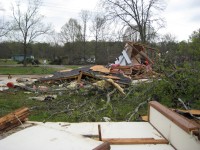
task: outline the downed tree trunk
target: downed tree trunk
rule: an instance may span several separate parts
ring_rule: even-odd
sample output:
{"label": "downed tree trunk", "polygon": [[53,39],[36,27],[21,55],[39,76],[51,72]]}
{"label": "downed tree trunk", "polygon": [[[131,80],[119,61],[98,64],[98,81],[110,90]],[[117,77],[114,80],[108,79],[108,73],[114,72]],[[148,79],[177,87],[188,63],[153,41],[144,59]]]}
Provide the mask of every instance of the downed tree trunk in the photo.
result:
{"label": "downed tree trunk", "polygon": [[0,118],[0,134],[7,131],[12,129],[20,125],[24,122],[25,122],[29,114],[29,109],[26,107],[22,107],[22,108],[15,110],[15,111],[8,114]]}

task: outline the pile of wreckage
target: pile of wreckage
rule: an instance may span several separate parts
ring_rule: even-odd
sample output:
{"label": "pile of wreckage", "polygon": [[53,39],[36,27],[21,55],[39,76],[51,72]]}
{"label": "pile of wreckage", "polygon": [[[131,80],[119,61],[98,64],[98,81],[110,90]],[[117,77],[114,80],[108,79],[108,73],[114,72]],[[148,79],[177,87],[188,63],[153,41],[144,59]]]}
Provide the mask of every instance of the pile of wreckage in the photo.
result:
{"label": "pile of wreckage", "polygon": [[147,50],[151,50],[151,55],[154,54],[154,59],[156,55],[157,50],[138,43],[128,42],[125,46],[125,50],[122,51],[122,55],[119,56],[116,60],[114,64],[107,65],[107,66],[98,65],[83,67],[78,69],[70,70],[72,71],[67,70],[63,70],[55,73],[51,76],[46,77],[42,78],[39,79],[38,82],[43,83],[58,83],[60,84],[65,82],[66,81],[76,81],[71,83],[71,87],[79,86],[83,86],[88,83],[87,81],[100,88],[102,88],[111,85],[115,87],[117,89],[123,94],[125,94],[122,87],[131,84],[133,80],[144,79],[159,77],[161,75],[152,70],[152,65],[154,64],[153,60],[149,58],[147,54]]}
{"label": "pile of wreckage", "polygon": [[[157,50],[144,45],[138,43],[128,42],[125,46],[124,50],[122,51],[122,55],[119,56],[114,63],[106,66],[100,65],[89,66],[71,70],[62,70],[51,75],[39,78],[34,80],[27,78],[19,78],[14,82],[8,82],[6,87],[24,90],[32,92],[38,92],[42,93],[47,92],[52,89],[51,87],[47,87],[49,84],[52,84],[66,87],[68,89],[83,88],[87,88],[92,86],[97,88],[104,89],[108,88],[112,86],[117,89],[120,93],[125,94],[123,88],[124,87],[132,84],[133,83],[137,82],[138,79],[144,79],[148,80],[150,78],[155,78],[161,75],[152,70],[152,66],[155,61]],[[150,53],[154,61],[146,54]],[[40,86],[36,87],[36,83],[44,84]],[[43,86],[43,85],[47,85],[47,86]]]}
{"label": "pile of wreckage", "polygon": [[42,78],[38,81],[45,82],[54,82],[64,80],[77,79],[77,82],[79,82],[86,77],[97,79],[111,79],[121,84],[130,84],[131,80],[138,79],[142,79],[152,77],[156,77],[160,75],[151,69],[154,62],[147,54],[150,50],[152,56],[156,60],[156,56],[157,50],[138,43],[129,42],[125,45],[125,49],[122,51],[122,55],[119,56],[116,60],[114,64],[111,64],[107,66],[98,65],[77,69],[70,71],[66,71],[64,70],[60,72],[56,72],[53,76],[45,78]]}

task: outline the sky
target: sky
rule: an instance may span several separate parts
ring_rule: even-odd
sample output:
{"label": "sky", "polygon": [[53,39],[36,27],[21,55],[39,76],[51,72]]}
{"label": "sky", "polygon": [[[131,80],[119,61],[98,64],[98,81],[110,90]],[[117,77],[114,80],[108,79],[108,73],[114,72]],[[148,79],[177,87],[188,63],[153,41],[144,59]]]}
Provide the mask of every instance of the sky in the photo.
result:
{"label": "sky", "polygon": [[[167,5],[162,15],[165,19],[166,23],[165,28],[159,30],[159,34],[164,34],[169,33],[176,37],[176,40],[180,41],[184,40],[188,40],[189,36],[194,31],[200,28],[200,0],[165,0],[167,1]],[[43,16],[45,16],[45,20],[43,20],[47,23],[51,23],[54,29],[58,32],[59,32],[62,26],[67,22],[69,18],[77,18],[77,20],[79,16],[79,12],[82,10],[89,10],[95,12],[97,7],[98,7],[98,3],[97,5],[98,0],[43,0],[43,3],[41,7],[41,11],[40,11]],[[11,9],[11,4],[15,0],[0,0],[0,18],[4,18],[6,21],[6,18],[10,18],[12,16]],[[23,2],[22,3],[26,1],[27,0],[20,0]]]}

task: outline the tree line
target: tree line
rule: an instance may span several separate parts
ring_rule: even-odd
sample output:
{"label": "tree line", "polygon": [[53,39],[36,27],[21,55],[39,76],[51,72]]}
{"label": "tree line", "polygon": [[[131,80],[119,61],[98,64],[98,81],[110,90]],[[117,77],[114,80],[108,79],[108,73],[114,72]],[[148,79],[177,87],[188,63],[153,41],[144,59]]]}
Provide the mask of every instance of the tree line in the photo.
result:
{"label": "tree line", "polygon": [[[120,55],[122,50],[124,46],[124,42],[98,42],[98,50],[97,57],[95,57],[95,50],[96,42],[94,41],[87,41],[85,44],[85,51],[83,51],[83,43],[81,42],[75,42],[73,43],[69,42],[62,46],[60,45],[52,45],[49,43],[39,43],[29,44],[28,48],[27,49],[27,56],[32,55],[37,59],[47,59],[51,61],[57,60],[59,59],[62,61],[62,59],[66,61],[64,61],[59,63],[58,64],[93,64],[104,64],[113,63],[118,56]],[[22,43],[16,42],[1,42],[0,45],[0,59],[9,59],[14,55],[19,54],[23,54],[23,47]]]}

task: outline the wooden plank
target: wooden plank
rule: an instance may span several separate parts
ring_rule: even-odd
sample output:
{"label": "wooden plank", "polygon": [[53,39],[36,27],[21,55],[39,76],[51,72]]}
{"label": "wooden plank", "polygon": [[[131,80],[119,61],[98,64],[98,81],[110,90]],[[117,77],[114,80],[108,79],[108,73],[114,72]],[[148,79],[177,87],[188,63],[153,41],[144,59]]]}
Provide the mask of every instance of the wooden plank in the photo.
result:
{"label": "wooden plank", "polygon": [[184,130],[189,133],[193,130],[197,130],[199,129],[197,125],[196,127],[195,123],[194,125],[193,122],[186,118],[171,110],[166,107],[155,101],[151,101],[150,103],[149,101],[150,107],[152,107],[158,111],[163,115],[173,122],[178,126]]}
{"label": "wooden plank", "polygon": [[109,75],[107,76],[101,76],[101,77],[110,79],[119,80],[120,78],[115,76]]}
{"label": "wooden plank", "polygon": [[0,118],[0,123],[1,123],[9,119],[9,118],[13,118],[13,114],[14,114],[18,116],[23,113],[29,110],[28,109],[28,108],[23,107],[23,108],[18,109],[13,112],[10,113]]}
{"label": "wooden plank", "polygon": [[16,118],[20,118],[24,115],[28,116],[30,114],[28,112],[24,112],[18,115],[14,114],[13,115],[9,115],[9,116],[2,119],[4,120],[0,122],[0,125],[6,123],[4,122],[9,122],[13,120],[16,120]]}
{"label": "wooden plank", "polygon": [[22,119],[23,120],[25,116],[26,118],[29,114],[29,112],[25,112],[27,113],[24,113],[20,115],[16,116],[18,115],[13,115],[11,119],[10,117],[7,121],[6,119],[5,121],[0,123],[0,127],[4,124],[8,123],[9,122],[13,122],[19,119],[20,121]]}
{"label": "wooden plank", "polygon": [[0,133],[5,132],[19,125],[21,125],[21,123],[25,121],[29,114],[29,109],[26,107],[22,107],[24,108],[17,109],[17,110],[6,115],[0,118]]}
{"label": "wooden plank", "polygon": [[24,114],[19,117],[17,116],[13,116],[13,119],[12,120],[4,121],[4,122],[0,124],[0,130],[6,125],[10,123],[13,124],[11,123],[19,122],[19,120],[22,121],[28,117],[26,116],[30,115],[27,113],[25,114]]}
{"label": "wooden plank", "polygon": [[22,118],[20,119],[21,121],[20,123],[17,119],[17,121],[15,120],[16,121],[9,124],[6,124],[8,125],[3,128],[5,129],[0,130],[0,133],[3,133],[8,131],[16,127],[21,125],[21,122],[23,123],[23,121],[24,123],[27,117]]}
{"label": "wooden plank", "polygon": [[145,138],[103,138],[102,141],[105,142],[109,142],[111,144],[121,144],[119,145],[128,144],[168,144],[169,142],[167,140],[163,139]]}
{"label": "wooden plank", "polygon": [[4,126],[7,126],[9,124],[15,124],[17,122],[21,122],[19,121],[23,122],[25,119],[26,121],[26,119],[29,114],[25,114],[19,117],[13,117],[13,119],[12,120],[6,121],[0,124],[0,130],[4,128],[6,127]]}
{"label": "wooden plank", "polygon": [[93,66],[90,68],[91,70],[103,73],[109,73],[111,71],[109,69],[102,65],[96,65],[94,66]]}

